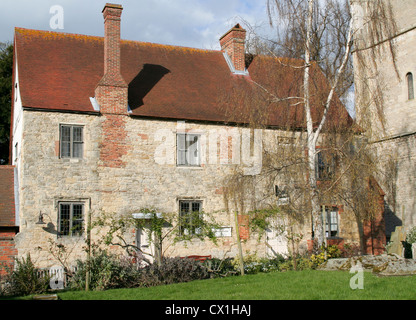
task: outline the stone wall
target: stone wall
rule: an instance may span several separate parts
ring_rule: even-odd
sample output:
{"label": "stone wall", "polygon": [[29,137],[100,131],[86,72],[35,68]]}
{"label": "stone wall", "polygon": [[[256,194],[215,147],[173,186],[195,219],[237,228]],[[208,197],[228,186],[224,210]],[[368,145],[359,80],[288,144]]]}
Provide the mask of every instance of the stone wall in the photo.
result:
{"label": "stone wall", "polygon": [[388,238],[396,226],[404,226],[406,231],[416,224],[416,134],[380,142],[374,144],[374,149],[379,160],[379,172],[378,179],[381,186],[386,193],[385,213],[386,227],[386,233]]}
{"label": "stone wall", "polygon": [[[84,256],[82,248],[84,241],[81,237],[57,237],[58,221],[58,206],[61,201],[78,201],[84,203],[85,215],[91,215],[92,220],[103,212],[125,215],[136,213],[142,208],[155,207],[159,212],[177,213],[180,200],[194,199],[202,201],[204,212],[214,213],[219,223],[224,226],[229,226],[233,231],[232,236],[220,238],[218,246],[198,240],[193,240],[185,246],[180,243],[170,247],[166,254],[173,255],[208,254],[221,257],[228,252],[232,256],[236,251],[233,216],[225,211],[221,179],[232,172],[233,165],[228,157],[233,153],[224,152],[227,164],[220,164],[220,152],[215,153],[216,163],[206,162],[199,167],[176,167],[176,134],[178,127],[177,121],[164,121],[142,120],[124,116],[126,152],[120,155],[121,167],[107,165],[100,151],[103,116],[48,112],[38,112],[24,111],[25,131],[21,156],[23,165],[19,168],[20,184],[20,215],[21,227],[16,239],[19,256],[24,256],[29,253],[34,260],[41,265],[48,265],[58,263],[51,258],[50,249],[52,243],[63,243],[71,252],[71,260]],[[72,124],[84,126],[84,157],[80,159],[60,159],[59,154],[59,128],[60,124]],[[250,237],[244,244],[244,249],[264,255],[265,243],[259,244],[256,237]],[[223,127],[201,124],[186,124],[187,129],[202,135]],[[37,225],[40,211],[44,216],[45,225]],[[130,239],[136,241],[134,235]]]}
{"label": "stone wall", "polygon": [[[217,244],[195,239],[190,241],[164,244],[165,255],[175,256],[196,255],[209,255],[220,258],[237,255],[237,249],[232,201],[226,206],[224,190],[224,179],[235,173],[236,169],[252,174],[244,192],[244,214],[255,206],[259,208],[276,203],[274,187],[261,174],[261,156],[256,154],[256,148],[250,148],[250,130],[211,124],[142,119],[119,115],[123,120],[123,151],[118,154],[119,165],[109,165],[100,148],[103,142],[102,132],[107,120],[105,116],[69,113],[23,111],[25,131],[22,149],[22,165],[19,169],[20,183],[20,233],[15,237],[19,256],[24,256],[29,253],[34,261],[41,266],[50,266],[58,263],[50,252],[58,243],[67,246],[68,261],[81,258],[85,255],[83,248],[85,244],[84,237],[59,237],[57,233],[59,203],[75,201],[84,204],[84,224],[90,215],[93,222],[103,213],[130,216],[144,208],[154,208],[159,212],[179,215],[179,200],[201,200],[203,211],[213,216],[218,224],[231,230],[231,234],[219,237]],[[84,130],[83,159],[62,159],[59,155],[59,128],[61,124],[83,125]],[[176,134],[185,132],[199,134],[201,138],[201,166],[176,166]],[[251,233],[246,218],[240,218],[240,236],[243,240],[243,252],[263,256],[270,251],[267,246],[267,234],[259,240],[259,235]],[[343,209],[340,213],[340,232],[347,242],[358,242],[356,222],[353,215]],[[279,130],[263,130],[260,135],[264,148],[275,148],[276,135],[285,135]],[[306,248],[306,240],[311,237],[310,219],[306,218],[303,225],[297,226],[304,236],[300,247]],[[130,243],[136,243],[136,230],[130,230],[126,236]],[[103,236],[92,230],[92,240],[96,242]],[[45,225],[35,224],[43,213]],[[260,161],[259,167],[252,165]]]}

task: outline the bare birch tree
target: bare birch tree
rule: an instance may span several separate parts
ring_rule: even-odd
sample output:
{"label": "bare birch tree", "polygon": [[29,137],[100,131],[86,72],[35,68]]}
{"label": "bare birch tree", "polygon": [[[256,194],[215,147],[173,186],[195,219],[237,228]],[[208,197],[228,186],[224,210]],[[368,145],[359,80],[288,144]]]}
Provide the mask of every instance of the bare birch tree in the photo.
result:
{"label": "bare birch tree", "polygon": [[[362,222],[378,210],[368,199],[373,198],[368,182],[378,169],[371,148],[365,137],[368,131],[372,131],[369,119],[374,116],[374,104],[377,118],[383,119],[383,90],[367,90],[371,88],[379,88],[374,77],[362,80],[354,88],[360,97],[360,126],[337,122],[337,115],[343,114],[337,109],[345,109],[339,102],[340,96],[350,91],[354,79],[352,67],[352,50],[355,55],[354,67],[378,69],[376,62],[372,61],[368,53],[378,48],[375,44],[386,41],[394,64],[395,54],[390,35],[395,33],[395,24],[388,0],[266,0],[271,23],[279,32],[275,39],[266,39],[256,35],[255,27],[246,26],[249,31],[249,62],[260,59],[256,66],[262,65],[251,78],[255,88],[236,88],[225,94],[223,103],[229,112],[229,116],[234,119],[237,113],[246,115],[242,121],[254,128],[266,128],[270,113],[276,110],[280,123],[280,133],[273,145],[264,150],[262,176],[255,178],[257,185],[261,179],[268,180],[266,190],[276,186],[276,181],[285,187],[290,199],[288,203],[279,209],[302,225],[312,219],[312,232],[319,248],[325,241],[325,227],[322,220],[322,205],[341,202],[351,208],[356,218],[362,250],[364,246],[362,239]],[[318,166],[324,156],[326,162],[334,161],[336,169],[324,183],[318,175]],[[361,39],[363,29],[371,49],[360,55]],[[356,4],[366,12],[366,20],[358,25],[356,19]],[[303,111],[304,122],[301,128],[293,123],[293,115],[299,114]],[[269,205],[275,201],[276,195],[270,193]],[[260,202],[252,210],[262,208]],[[373,108],[365,108],[367,103]],[[282,141],[289,142],[282,145]]]}
{"label": "bare birch tree", "polygon": [[[329,7],[335,7],[334,1],[330,0],[325,2],[326,8],[323,12],[320,8],[320,1],[314,0],[288,0],[284,1],[280,0],[267,0],[267,7],[269,12],[269,16],[272,22],[274,12],[279,17],[287,19],[293,23],[296,29],[300,31],[299,37],[303,43],[304,53],[303,99],[304,111],[306,122],[306,127],[307,137],[306,141],[307,159],[307,173],[309,184],[311,216],[314,228],[314,237],[319,246],[324,244],[325,236],[321,218],[321,211],[315,170],[317,158],[317,143],[323,128],[326,123],[328,114],[335,91],[339,86],[340,81],[346,69],[347,64],[349,60],[352,46],[353,25],[351,18],[347,31],[341,63],[335,71],[327,98],[323,103],[323,113],[316,126],[313,120],[311,110],[310,77],[310,72],[313,53],[315,58],[319,58],[316,41],[313,51],[312,48],[314,37],[325,32],[324,28],[328,26],[326,20],[330,18],[327,9]],[[306,20],[306,26],[303,24]]]}
{"label": "bare birch tree", "polygon": [[[319,246],[325,243],[325,231],[321,221],[320,192],[317,184],[316,169],[318,151],[317,146],[328,119],[328,114],[335,95],[341,96],[351,88],[353,76],[351,58],[354,36],[360,33],[362,28],[366,28],[366,34],[372,44],[389,39],[389,34],[395,30],[395,23],[389,5],[389,0],[360,1],[362,0],[267,0],[267,8],[271,25],[275,25],[280,32],[280,37],[268,47],[268,53],[274,55],[282,53],[294,57],[303,59],[304,63],[301,67],[303,71],[303,97],[283,97],[271,92],[261,85],[257,84],[276,101],[292,100],[294,106],[302,102],[306,124],[306,134],[305,147],[307,151],[306,162],[306,172],[310,205],[314,234],[314,238]],[[327,96],[322,98],[320,104],[311,105],[311,67],[313,63],[317,63],[325,74],[330,84]],[[361,25],[354,24],[352,13],[354,4],[363,6],[369,18]],[[383,101],[382,90],[371,98],[376,101],[377,116],[383,118]],[[323,112],[319,119],[313,119],[311,109],[323,106]],[[390,44],[390,50],[394,64],[394,47]],[[362,158],[370,159],[369,157],[357,156],[353,159]],[[351,139],[346,137],[343,143]],[[370,122],[360,124],[365,126]],[[292,67],[299,68],[298,64]],[[371,167],[367,162],[366,167]],[[352,164],[346,167],[351,168]]]}

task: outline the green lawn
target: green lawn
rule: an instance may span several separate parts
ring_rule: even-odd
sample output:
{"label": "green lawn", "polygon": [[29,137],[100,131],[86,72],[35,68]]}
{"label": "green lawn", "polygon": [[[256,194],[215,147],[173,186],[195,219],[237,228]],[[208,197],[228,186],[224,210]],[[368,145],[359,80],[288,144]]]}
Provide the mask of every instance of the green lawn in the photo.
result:
{"label": "green lawn", "polygon": [[364,272],[364,289],[351,290],[350,285],[350,280],[353,275],[348,272],[335,271],[331,272],[323,271],[306,270],[306,271],[295,271],[270,273],[204,280],[178,284],[147,288],[123,289],[117,289],[98,292],[70,291],[58,293],[59,298],[63,300],[289,300],[329,300],[333,299],[340,300],[346,299],[351,300],[416,300],[416,276],[398,277],[378,277],[369,272]]}

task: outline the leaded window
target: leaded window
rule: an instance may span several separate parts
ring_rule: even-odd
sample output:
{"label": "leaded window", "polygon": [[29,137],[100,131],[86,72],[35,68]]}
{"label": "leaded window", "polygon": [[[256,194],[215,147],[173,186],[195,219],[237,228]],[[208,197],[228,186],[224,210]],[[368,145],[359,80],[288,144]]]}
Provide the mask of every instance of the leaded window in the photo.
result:
{"label": "leaded window", "polygon": [[202,208],[202,201],[186,200],[183,201],[179,201],[179,230],[180,234],[185,235],[189,235],[198,234],[201,232],[200,228],[202,216],[201,212]]}
{"label": "leaded window", "polygon": [[60,202],[59,205],[58,226],[59,236],[82,236],[84,229],[84,204],[76,202]]}

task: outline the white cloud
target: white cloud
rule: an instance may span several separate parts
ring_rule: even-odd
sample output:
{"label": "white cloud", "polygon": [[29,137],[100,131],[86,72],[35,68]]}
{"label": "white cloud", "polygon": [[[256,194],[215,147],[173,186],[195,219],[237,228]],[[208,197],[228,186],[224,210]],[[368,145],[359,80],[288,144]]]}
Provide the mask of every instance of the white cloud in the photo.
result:
{"label": "white cloud", "polygon": [[[202,48],[218,48],[218,38],[237,22],[240,22],[238,16],[252,24],[265,19],[265,0],[134,0],[116,0],[113,2],[122,4],[124,8],[122,18],[122,38],[125,39]],[[51,16],[49,12],[50,6],[59,5],[63,7],[65,23],[63,32],[103,36],[104,31],[101,11],[107,1],[103,0],[2,0],[2,9],[0,13],[0,41],[12,41],[14,27],[21,27],[46,30],[50,30],[49,23]]]}

